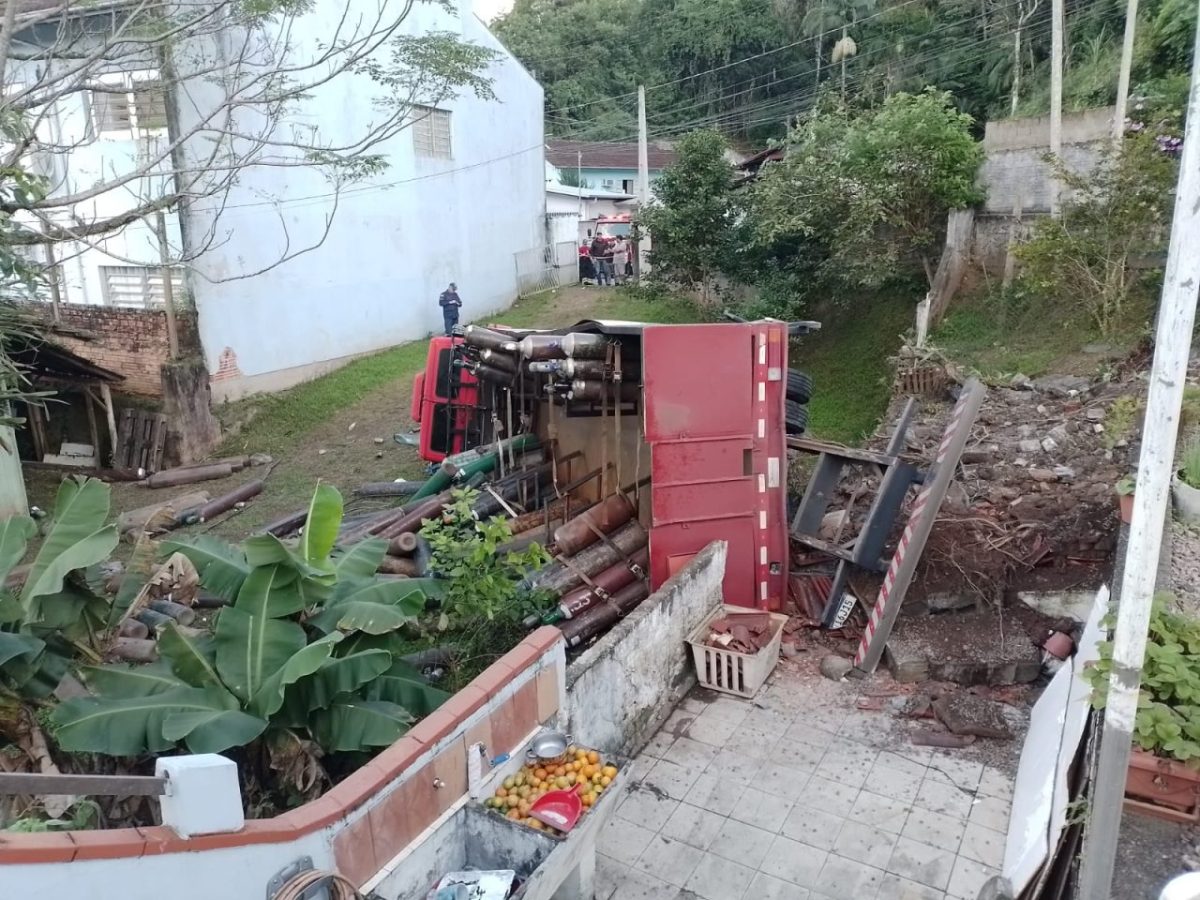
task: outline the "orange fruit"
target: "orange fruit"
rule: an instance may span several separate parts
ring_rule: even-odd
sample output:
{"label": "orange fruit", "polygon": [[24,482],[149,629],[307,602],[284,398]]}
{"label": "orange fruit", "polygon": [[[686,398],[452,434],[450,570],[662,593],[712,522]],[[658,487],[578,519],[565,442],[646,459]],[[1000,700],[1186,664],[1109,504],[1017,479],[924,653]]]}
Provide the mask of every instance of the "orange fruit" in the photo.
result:
{"label": "orange fruit", "polygon": [[536,830],[541,830],[545,827],[542,822],[534,818],[530,818],[525,824],[532,828]]}
{"label": "orange fruit", "polygon": [[505,798],[507,794],[507,790],[502,786],[495,791],[495,796],[499,798]]}
{"label": "orange fruit", "polygon": [[535,769],[533,774],[536,780],[540,782],[545,780],[547,776],[547,772],[544,768],[538,767],[540,768]]}
{"label": "orange fruit", "polygon": [[587,757],[589,763],[596,764],[600,763],[600,756],[598,752],[593,750],[588,752]]}
{"label": "orange fruit", "polygon": [[573,785],[577,783],[579,779],[576,773],[572,772],[565,776],[567,781],[569,785]]}
{"label": "orange fruit", "polygon": [[604,775],[610,778],[614,778],[617,774],[618,771],[616,767],[611,765],[603,767],[602,771]]}
{"label": "orange fruit", "polygon": [[570,786],[570,782],[568,780],[566,776],[561,776],[556,779],[555,784],[558,789],[565,789]]}
{"label": "orange fruit", "polygon": [[606,787],[610,785],[612,781],[612,776],[605,775],[601,778],[600,782],[603,787]]}
{"label": "orange fruit", "polygon": [[509,810],[506,814],[506,818],[516,821],[520,821],[519,820],[521,816],[520,811],[514,808]]}
{"label": "orange fruit", "polygon": [[558,765],[553,771],[553,774],[557,777],[565,775],[566,767],[562,765]]}

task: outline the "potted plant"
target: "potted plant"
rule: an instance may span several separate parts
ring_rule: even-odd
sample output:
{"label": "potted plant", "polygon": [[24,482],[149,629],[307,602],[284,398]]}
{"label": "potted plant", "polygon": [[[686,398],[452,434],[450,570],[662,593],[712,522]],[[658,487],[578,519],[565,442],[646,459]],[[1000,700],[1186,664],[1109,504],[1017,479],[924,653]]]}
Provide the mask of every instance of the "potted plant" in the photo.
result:
{"label": "potted plant", "polygon": [[1127,525],[1131,523],[1133,510],[1135,486],[1135,480],[1133,475],[1127,475],[1116,483],[1115,488],[1118,497],[1121,521]]}
{"label": "potted plant", "polygon": [[1181,464],[1172,481],[1172,495],[1177,519],[1185,523],[1195,525],[1200,524],[1200,440],[1194,438],[1184,450],[1181,460]]}
{"label": "potted plant", "polygon": [[[1175,821],[1193,823],[1200,822],[1200,621],[1170,611],[1170,595],[1155,596],[1143,668],[1142,688],[1134,729],[1134,748],[1126,777],[1126,803],[1132,808]],[[1104,708],[1112,665],[1112,642],[1103,642],[1100,647],[1100,660],[1085,673],[1093,689],[1093,706]]]}

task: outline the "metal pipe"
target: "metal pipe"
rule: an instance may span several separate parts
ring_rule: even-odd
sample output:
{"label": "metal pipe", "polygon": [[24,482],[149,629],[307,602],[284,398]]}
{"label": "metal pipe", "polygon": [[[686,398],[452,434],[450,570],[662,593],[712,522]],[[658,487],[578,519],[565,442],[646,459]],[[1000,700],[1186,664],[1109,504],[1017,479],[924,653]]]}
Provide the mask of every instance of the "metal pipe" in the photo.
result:
{"label": "metal pipe", "polygon": [[578,617],[565,621],[559,627],[569,648],[576,647],[602,631],[610,627],[634,609],[649,596],[649,585],[647,581],[641,580],[629,585],[611,597],[609,601],[592,607]]}
{"label": "metal pipe", "polygon": [[571,556],[600,539],[592,529],[594,528],[607,535],[632,519],[636,513],[636,508],[624,494],[618,493],[609,497],[562,525],[554,531],[554,543],[562,555]]}
{"label": "metal pipe", "polygon": [[579,570],[590,577],[618,562],[622,556],[629,557],[648,544],[648,535],[638,521],[631,521],[611,535],[608,542],[593,544],[569,559],[572,569],[560,563],[552,564],[525,579],[524,586],[532,590],[544,590],[560,595],[582,584],[582,579],[575,570]]}

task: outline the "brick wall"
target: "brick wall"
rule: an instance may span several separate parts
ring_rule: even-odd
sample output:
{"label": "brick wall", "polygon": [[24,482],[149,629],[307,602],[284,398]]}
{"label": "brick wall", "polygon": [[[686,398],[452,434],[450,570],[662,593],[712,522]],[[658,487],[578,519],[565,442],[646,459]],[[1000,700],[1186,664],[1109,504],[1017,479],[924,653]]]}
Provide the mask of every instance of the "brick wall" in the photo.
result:
{"label": "brick wall", "polygon": [[[60,304],[60,325],[67,331],[88,334],[91,340],[58,332],[53,340],[94,363],[124,375],[126,379],[116,389],[122,393],[155,398],[163,396],[159,368],[168,360],[168,342],[165,312],[94,305]],[[178,312],[176,318],[181,349],[185,352],[200,349],[195,316],[193,312]],[[44,317],[51,318],[48,307]]]}

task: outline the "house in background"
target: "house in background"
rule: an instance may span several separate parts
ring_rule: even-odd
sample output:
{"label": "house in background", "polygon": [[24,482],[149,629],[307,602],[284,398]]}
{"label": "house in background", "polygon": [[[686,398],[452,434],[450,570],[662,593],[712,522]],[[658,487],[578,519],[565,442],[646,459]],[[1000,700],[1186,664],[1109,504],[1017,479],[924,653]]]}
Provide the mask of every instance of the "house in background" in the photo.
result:
{"label": "house in background", "polygon": [[576,244],[587,239],[589,232],[594,232],[598,218],[631,215],[637,210],[636,199],[628,193],[562,184],[560,170],[546,162],[546,231],[548,246],[554,246],[561,242],[570,241]]}
{"label": "house in background", "polygon": [[[582,187],[633,195],[637,194],[638,160],[638,145],[634,143],[585,142],[551,139],[546,142],[546,161],[562,172],[578,173],[578,179]],[[651,143],[648,148],[648,164],[651,186],[664,169],[678,160],[675,151],[668,146]]]}
{"label": "house in background", "polygon": [[[323,173],[293,165],[244,168],[227,196],[193,203],[181,216],[167,214],[167,244],[187,252],[205,236],[218,235],[189,266],[169,270],[175,296],[190,298],[195,307],[195,350],[203,354],[215,400],[284,388],[336,368],[349,359],[441,330],[437,296],[451,280],[459,285],[466,321],[506,308],[518,295],[514,256],[545,243],[543,89],[473,14],[471,0],[449,4],[416,4],[402,27],[404,34],[451,32],[498,53],[488,72],[496,99],[487,101],[468,93],[435,108],[417,107],[412,125],[371,150],[386,157],[388,168],[355,185],[335,201]],[[55,101],[46,124],[72,152],[30,161],[65,193],[93,184],[107,171],[134,172],[149,154],[172,141],[172,124],[183,134],[211,111],[221,89],[211,74],[184,81],[179,91],[167,91],[154,68],[104,74],[119,91],[79,92]],[[119,307],[161,319],[165,288],[154,221],[138,220],[95,246],[60,244],[59,305],[66,311],[78,305]],[[376,115],[373,98],[381,89],[362,74],[343,74],[309,91],[284,127],[318,128],[323,135],[352,136]],[[318,5],[293,23],[291,38],[298,45],[318,49],[344,18],[379,16],[378,1],[350,0],[343,4]],[[125,190],[91,198],[84,217],[129,208]],[[165,171],[149,171],[141,184],[152,190],[155,179],[172,177]],[[275,266],[292,249],[316,247]],[[148,351],[132,339],[130,353],[145,358]],[[392,50],[385,43],[376,52],[385,64]],[[189,146],[182,152],[204,154],[205,146]],[[228,52],[214,40],[213,55]]]}

